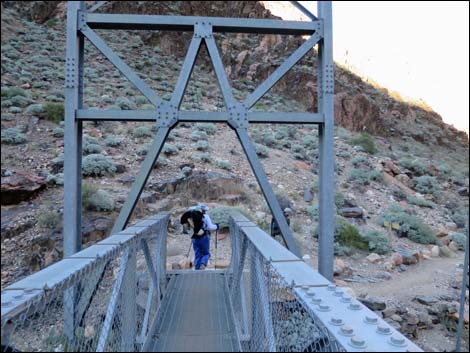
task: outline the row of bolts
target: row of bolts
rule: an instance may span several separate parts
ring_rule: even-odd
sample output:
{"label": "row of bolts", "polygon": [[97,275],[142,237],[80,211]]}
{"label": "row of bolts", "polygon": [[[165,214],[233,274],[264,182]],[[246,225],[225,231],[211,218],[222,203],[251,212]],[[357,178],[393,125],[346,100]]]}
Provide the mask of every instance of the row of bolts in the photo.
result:
{"label": "row of bolts", "polygon": [[[360,349],[366,347],[366,343],[365,339],[354,335],[354,330],[351,326],[345,325],[344,321],[340,318],[335,316],[332,316],[329,322],[331,325],[340,327],[338,333],[347,337],[351,337],[349,343],[352,347]],[[363,318],[365,323],[371,325],[378,325],[376,331],[378,334],[385,335],[391,335],[390,339],[387,341],[392,345],[398,347],[406,347],[407,345],[405,339],[400,335],[393,335],[389,326],[382,324],[378,324],[378,318],[375,316],[367,315]],[[348,309],[358,311],[362,309],[361,303],[356,302],[352,302],[352,297],[344,292],[344,291],[333,284],[329,284],[327,290],[334,292],[333,295],[341,298],[340,302],[348,304]],[[332,310],[330,306],[326,304],[322,304],[322,298],[316,296],[314,289],[307,285],[299,286],[311,300],[312,303],[317,306],[317,310],[323,312],[328,312]]]}

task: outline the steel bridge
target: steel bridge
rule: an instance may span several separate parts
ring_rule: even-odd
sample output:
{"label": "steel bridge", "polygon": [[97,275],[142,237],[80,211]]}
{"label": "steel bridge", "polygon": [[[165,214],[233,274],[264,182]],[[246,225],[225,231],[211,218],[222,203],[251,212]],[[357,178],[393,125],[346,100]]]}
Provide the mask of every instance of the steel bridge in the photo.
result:
{"label": "steel bridge", "polygon": [[[6,351],[135,351],[362,351],[421,351],[418,347],[350,295],[346,289],[337,287],[242,215],[233,213],[230,225],[232,249],[230,266],[223,270],[194,271],[190,270],[167,271],[165,251],[168,215],[160,214],[137,223],[6,288],[2,293],[2,349]],[[72,306],[68,299],[73,291],[75,301]],[[98,286],[89,286],[98,277]]]}

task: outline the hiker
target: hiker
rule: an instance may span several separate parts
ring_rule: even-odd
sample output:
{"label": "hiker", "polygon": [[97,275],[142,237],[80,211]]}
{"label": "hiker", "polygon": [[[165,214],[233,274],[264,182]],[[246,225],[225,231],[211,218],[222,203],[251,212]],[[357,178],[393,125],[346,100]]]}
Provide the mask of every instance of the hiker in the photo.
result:
{"label": "hiker", "polygon": [[189,210],[183,214],[180,221],[184,228],[184,233],[188,227],[193,228],[192,243],[195,256],[194,264],[196,270],[202,270],[206,269],[210,255],[210,231],[217,230],[218,228],[218,224],[213,224],[208,214],[206,213],[209,209],[205,204],[199,203],[196,207]]}
{"label": "hiker", "polygon": [[[274,217],[272,217],[272,218],[270,229],[271,235],[274,239],[277,235],[282,235],[280,228]],[[289,208],[285,208],[283,211],[283,213],[286,219],[288,225],[290,225],[290,219],[289,217],[292,212],[293,211]]]}

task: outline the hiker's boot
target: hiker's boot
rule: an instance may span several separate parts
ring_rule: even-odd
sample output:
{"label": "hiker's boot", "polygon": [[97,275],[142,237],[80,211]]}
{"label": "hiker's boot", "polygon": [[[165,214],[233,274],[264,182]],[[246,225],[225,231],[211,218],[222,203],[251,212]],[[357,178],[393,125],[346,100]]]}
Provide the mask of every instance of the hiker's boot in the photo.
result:
{"label": "hiker's boot", "polygon": [[203,264],[201,264],[199,269],[201,270],[205,270],[206,268],[207,267]]}

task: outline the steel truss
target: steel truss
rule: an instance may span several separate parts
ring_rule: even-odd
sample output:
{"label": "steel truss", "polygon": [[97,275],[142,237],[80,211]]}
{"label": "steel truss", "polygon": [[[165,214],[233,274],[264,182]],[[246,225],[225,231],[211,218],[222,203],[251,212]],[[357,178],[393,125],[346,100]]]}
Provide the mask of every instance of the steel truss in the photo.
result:
{"label": "steel truss", "polygon": [[[81,249],[81,187],[82,127],[83,121],[154,121],[158,128],[153,142],[112,230],[112,234],[123,230],[128,222],[170,131],[180,122],[214,122],[227,123],[236,133],[271,211],[279,226],[286,245],[295,255],[300,256],[300,252],[256,153],[254,146],[248,134],[249,123],[274,123],[315,124],[319,125],[320,165],[320,201],[319,272],[331,281],[333,272],[334,188],[333,125],[333,81],[332,38],[332,6],[330,1],[318,1],[318,18],[294,0],[294,5],[308,17],[310,21],[288,21],[265,19],[225,18],[209,17],[102,14],[92,13],[107,2],[101,1],[87,10],[83,1],[69,1],[67,12],[67,31],[65,101],[65,151],[64,220],[64,256],[68,257]],[[97,35],[95,29],[191,31],[193,35],[174,90],[169,101],[163,100]],[[213,34],[220,32],[272,34],[311,35],[308,39],[296,50],[263,82],[241,103],[234,98]],[[155,106],[155,110],[83,110],[84,38],[86,38]],[[254,112],[249,111],[314,45],[318,45],[318,113]],[[182,100],[197,57],[202,44],[206,46],[224,99],[226,110],[222,112],[202,112],[180,111]]]}

